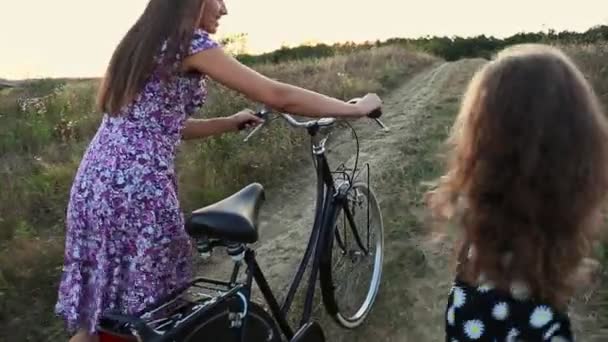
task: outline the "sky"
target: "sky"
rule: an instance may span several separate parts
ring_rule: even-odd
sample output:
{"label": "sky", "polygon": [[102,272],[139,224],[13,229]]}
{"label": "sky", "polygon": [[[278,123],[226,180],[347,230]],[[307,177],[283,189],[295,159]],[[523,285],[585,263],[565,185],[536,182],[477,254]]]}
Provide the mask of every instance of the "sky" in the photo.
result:
{"label": "sky", "polygon": [[[395,37],[417,37],[425,35],[453,35],[468,36],[482,34],[504,37],[522,31],[544,31],[548,29],[582,31],[599,24],[608,24],[608,0],[419,0],[415,1],[401,0],[225,0],[229,13],[222,21],[216,38],[235,33],[247,33],[248,47],[254,53],[269,51],[284,45],[295,45],[307,41],[325,42],[374,40]],[[101,77],[116,45],[144,9],[148,0],[0,0],[0,78],[15,79],[41,77]]]}

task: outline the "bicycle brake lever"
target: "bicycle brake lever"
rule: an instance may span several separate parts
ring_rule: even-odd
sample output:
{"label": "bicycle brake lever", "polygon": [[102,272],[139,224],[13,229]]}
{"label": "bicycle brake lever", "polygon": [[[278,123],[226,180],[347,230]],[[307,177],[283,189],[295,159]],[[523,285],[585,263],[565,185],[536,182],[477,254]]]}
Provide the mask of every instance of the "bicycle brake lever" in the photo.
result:
{"label": "bicycle brake lever", "polygon": [[[261,119],[265,119],[264,118],[268,112],[265,108],[253,114],[257,117]],[[238,127],[239,132],[240,131],[245,129],[246,127],[247,129],[247,125],[253,123],[254,121],[255,120],[251,120],[249,121],[240,123]]]}
{"label": "bicycle brake lever", "polygon": [[377,108],[377,109],[373,111],[367,115],[369,118],[374,119],[379,126],[386,132],[390,131],[389,130],[388,127],[381,122],[380,119],[383,113],[381,108]]}
{"label": "bicycle brake lever", "polygon": [[262,123],[256,127],[245,137],[243,141],[246,142],[259,130],[267,123]]}
{"label": "bicycle brake lever", "polygon": [[[380,107],[367,115],[368,118],[374,119],[379,126],[386,132],[389,132],[390,130],[387,126],[382,123],[379,118],[382,116],[382,111]],[[354,98],[350,100],[347,102],[353,104],[358,102],[362,98]]]}
{"label": "bicycle brake lever", "polygon": [[246,142],[259,130],[265,125],[266,125],[268,121],[266,117],[270,112],[270,111],[267,107],[263,107],[263,108],[255,113],[255,117],[256,116],[264,120],[265,121],[261,124],[255,127],[246,137],[243,141]]}
{"label": "bicycle brake lever", "polygon": [[374,118],[374,119],[377,123],[383,130],[383,131],[388,132],[391,130],[385,125],[381,122],[379,118]]}

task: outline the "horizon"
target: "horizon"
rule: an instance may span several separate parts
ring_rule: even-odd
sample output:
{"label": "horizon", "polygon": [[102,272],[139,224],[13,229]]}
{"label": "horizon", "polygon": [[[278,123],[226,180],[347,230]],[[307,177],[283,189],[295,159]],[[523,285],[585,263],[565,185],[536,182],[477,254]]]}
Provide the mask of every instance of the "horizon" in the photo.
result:
{"label": "horizon", "polygon": [[[580,0],[575,3],[554,3],[550,0],[538,0],[534,3],[528,3],[524,0],[514,0],[509,3],[474,0],[466,0],[456,3],[444,0],[431,0],[415,4],[405,4],[389,0],[378,0],[372,5],[370,1],[333,0],[329,3],[319,0],[293,3],[281,0],[261,0],[256,2],[241,0],[226,0],[229,14],[221,19],[221,26],[214,38],[219,39],[225,36],[243,33],[247,34],[247,51],[255,55],[276,50],[283,46],[321,43],[330,44],[347,42],[382,41],[392,38],[419,38],[427,36],[468,37],[483,35],[503,38],[525,32],[548,32],[548,30],[582,32],[596,26],[608,24],[608,2],[602,3],[596,0]],[[0,78],[11,80],[43,78],[97,78],[102,76],[110,56],[118,42],[144,9],[148,0],[129,0],[129,4],[116,0],[107,0],[102,3],[76,0],[61,0],[39,3],[35,0],[21,0],[10,4],[0,4],[0,31],[14,33],[9,35],[3,52],[0,56]],[[36,24],[24,27],[21,23],[30,21]],[[310,18],[314,16],[314,25],[310,25]],[[369,16],[376,11],[382,15]]]}

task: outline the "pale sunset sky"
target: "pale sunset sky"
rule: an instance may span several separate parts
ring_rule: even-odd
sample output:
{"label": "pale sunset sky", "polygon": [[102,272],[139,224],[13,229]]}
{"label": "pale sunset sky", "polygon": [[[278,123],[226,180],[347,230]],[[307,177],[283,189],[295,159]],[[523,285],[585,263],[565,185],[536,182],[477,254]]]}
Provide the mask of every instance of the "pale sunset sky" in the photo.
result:
{"label": "pale sunset sky", "polygon": [[[523,31],[536,31],[549,29],[583,31],[595,25],[608,23],[608,0],[413,0],[225,0],[230,14],[223,18],[217,37],[233,33],[247,33],[250,50],[255,53],[277,49],[283,44],[296,45],[305,41],[333,42],[350,40],[355,41],[382,39],[393,37],[416,37],[424,35],[455,35],[466,36],[484,34],[502,37]],[[0,77],[13,79],[39,77],[97,77],[102,75],[113,49],[144,8],[148,0],[1,0],[0,5],[0,30],[1,34]]]}

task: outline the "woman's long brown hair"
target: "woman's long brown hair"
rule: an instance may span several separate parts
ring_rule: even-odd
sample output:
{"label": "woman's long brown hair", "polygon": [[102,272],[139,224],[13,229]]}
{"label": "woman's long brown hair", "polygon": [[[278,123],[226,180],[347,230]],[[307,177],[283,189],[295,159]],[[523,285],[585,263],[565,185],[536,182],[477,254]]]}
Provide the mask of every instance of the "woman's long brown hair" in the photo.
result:
{"label": "woman's long brown hair", "polygon": [[163,42],[167,41],[166,60],[162,63],[168,67],[173,67],[177,55],[184,56],[188,47],[194,31],[199,22],[205,0],[150,0],[142,15],[125,35],[113,53],[99,92],[97,100],[97,106],[99,111],[114,115],[126,104],[134,98],[144,85],[155,65],[155,57],[161,49]]}
{"label": "woman's long brown hair", "polygon": [[[543,45],[520,45],[503,50],[495,60],[487,64],[475,75],[468,88],[455,124],[448,140],[449,154],[447,172],[440,180],[438,187],[429,193],[429,203],[432,213],[444,220],[456,218],[463,232],[461,245],[473,244],[475,255],[463,265],[459,277],[475,284],[482,274],[498,287],[507,290],[512,280],[526,281],[535,297],[561,308],[565,306],[574,289],[570,278],[583,258],[590,253],[591,236],[599,226],[599,210],[608,188],[608,125],[599,103],[591,87],[572,61],[557,48]],[[509,263],[505,262],[505,253],[513,253]]]}

